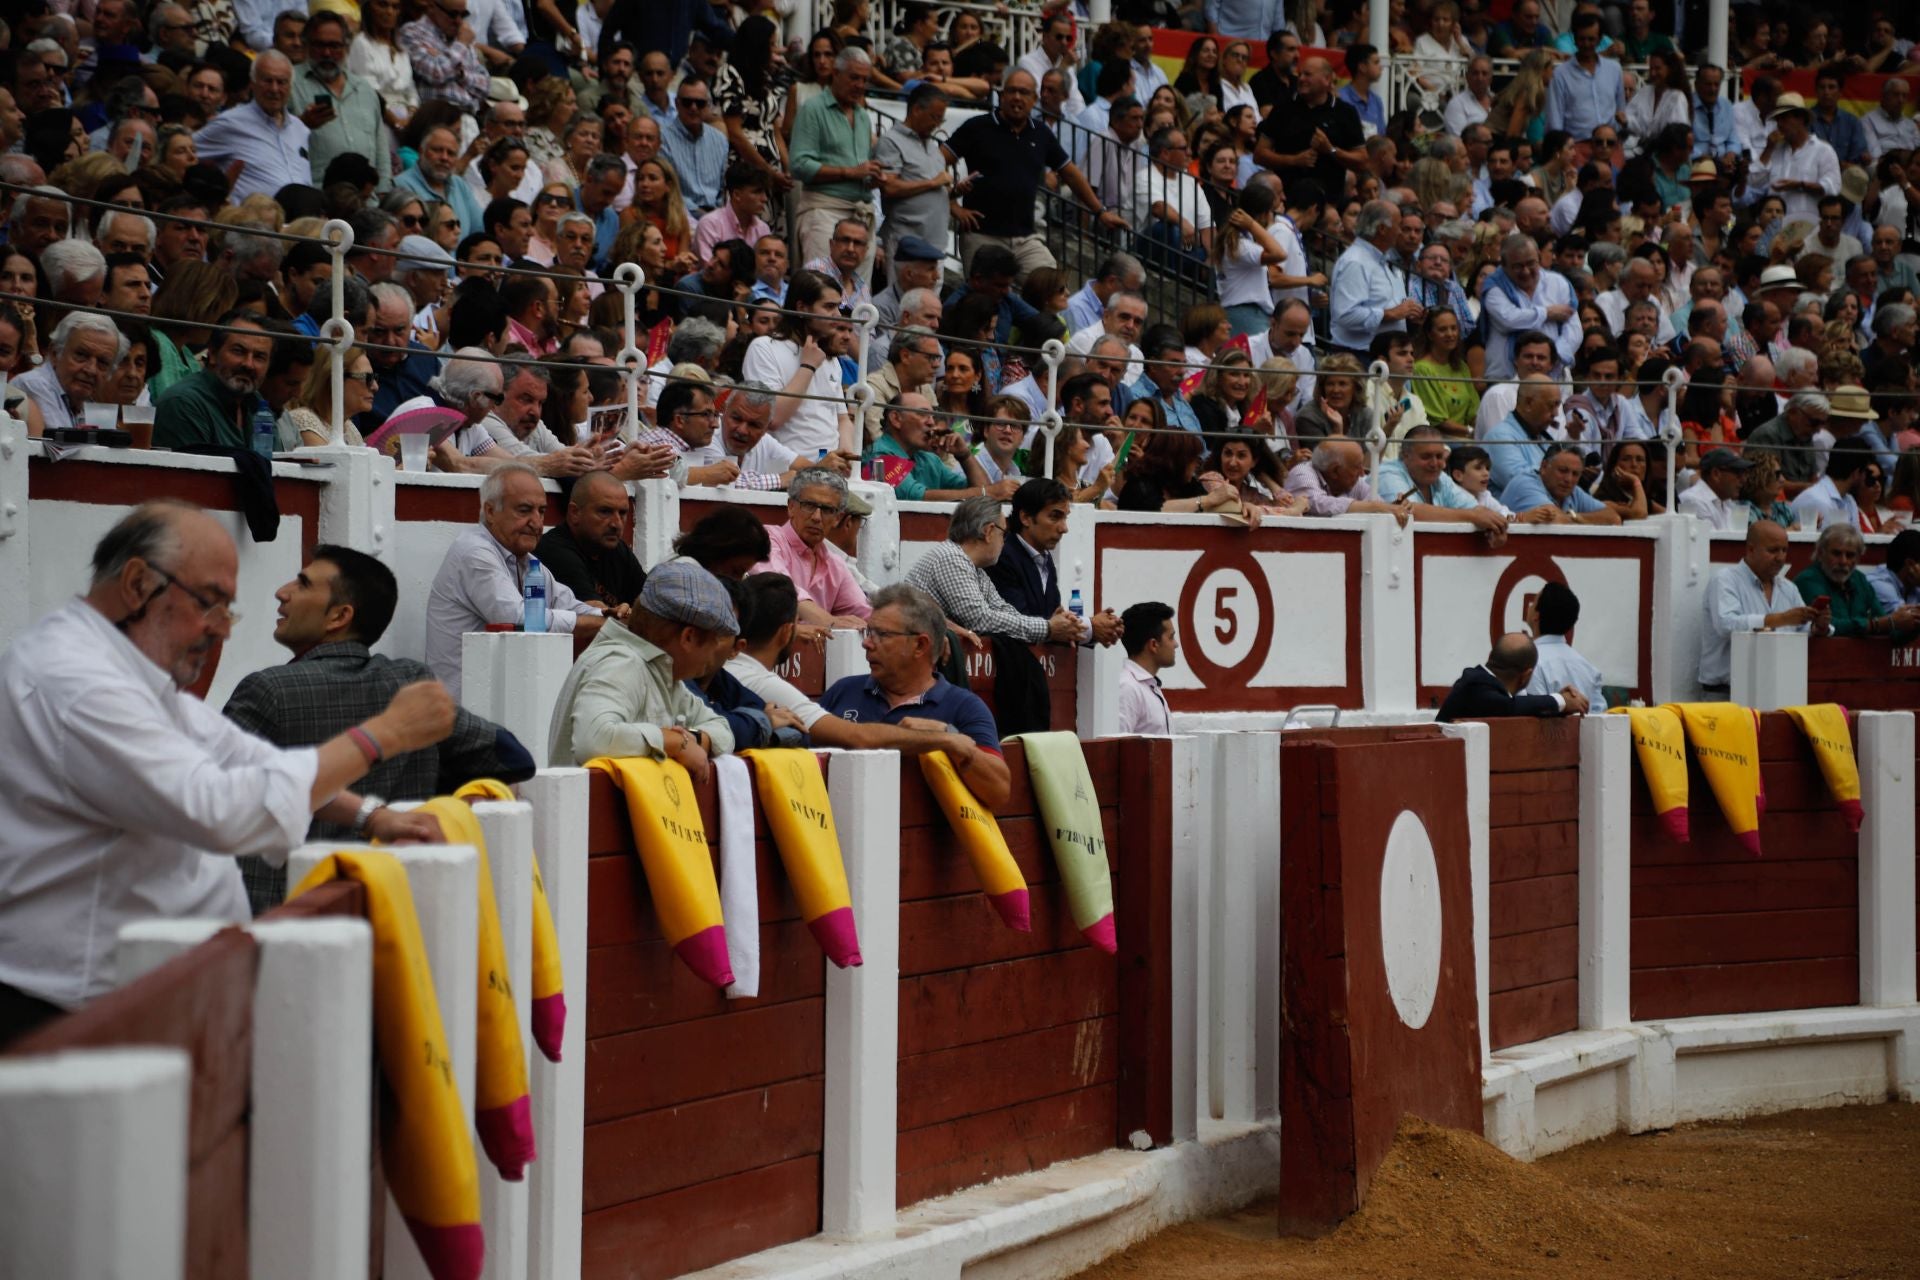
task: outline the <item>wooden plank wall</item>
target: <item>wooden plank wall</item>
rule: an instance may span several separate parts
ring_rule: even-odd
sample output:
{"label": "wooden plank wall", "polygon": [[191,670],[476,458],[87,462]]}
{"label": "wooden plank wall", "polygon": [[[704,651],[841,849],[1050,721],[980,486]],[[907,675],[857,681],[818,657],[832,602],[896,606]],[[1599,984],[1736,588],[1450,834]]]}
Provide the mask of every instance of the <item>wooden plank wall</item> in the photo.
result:
{"label": "wooden plank wall", "polygon": [[248,1158],[253,1006],[257,948],[250,935],[230,927],[136,981],[13,1043],[8,1056],[39,1055],[74,1049],[138,1045],[176,1047],[191,1057],[186,1259],[185,1274],[198,1280],[245,1280],[248,1267]]}
{"label": "wooden plank wall", "polygon": [[[756,813],[762,960],[760,997],[730,1001],[678,961],[662,937],[633,845],[624,799],[605,774],[591,778],[583,1276],[645,1279],[678,1275],[818,1233],[820,1226],[820,1158],[823,1130],[824,956],[802,921],[762,818]],[[718,839],[714,786],[711,781],[698,789],[710,845]]]}
{"label": "wooden plank wall", "polygon": [[[1077,675],[1078,647],[1059,644],[1029,646],[1046,673],[1050,697],[1050,729],[1057,731],[1075,731],[1077,723]],[[968,651],[966,655],[971,690],[993,711],[996,705],[995,692],[996,666],[994,653],[990,649],[984,652]]]}
{"label": "wooden plank wall", "polygon": [[1632,774],[1632,960],[1631,1015],[1635,1020],[1856,1004],[1858,997],[1857,840],[1833,806],[1811,750],[1788,717],[1772,712],[1762,717],[1760,744],[1767,809],[1761,824],[1763,856],[1757,859],[1733,837],[1697,766],[1690,766],[1691,843],[1680,844],[1667,837],[1657,821],[1637,761]]}
{"label": "wooden plank wall", "polygon": [[1490,1036],[1493,1049],[1530,1042],[1578,1028],[1578,890],[1579,742],[1577,719],[1503,719],[1490,721]]}
{"label": "wooden plank wall", "polygon": [[[1000,922],[918,770],[910,762],[901,775],[900,1053],[898,1080],[897,1196],[901,1207],[985,1181],[1109,1148],[1116,1142],[1120,1033],[1117,962],[1086,943],[1074,925],[1037,811],[1021,746],[1006,748],[1014,786],[999,823],[1031,889],[1032,932],[1019,934]],[[1120,741],[1103,740],[1084,743],[1113,862],[1119,860]]]}
{"label": "wooden plank wall", "polygon": [[1808,702],[1833,702],[1852,710],[1912,710],[1920,706],[1920,642],[1896,646],[1886,639],[1831,637],[1809,641]]}

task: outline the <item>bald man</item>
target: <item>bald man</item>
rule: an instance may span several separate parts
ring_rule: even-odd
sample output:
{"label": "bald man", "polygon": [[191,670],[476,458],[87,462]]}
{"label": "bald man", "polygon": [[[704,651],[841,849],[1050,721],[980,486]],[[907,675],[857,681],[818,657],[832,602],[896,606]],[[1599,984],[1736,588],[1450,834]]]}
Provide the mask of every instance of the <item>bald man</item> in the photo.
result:
{"label": "bald man", "polygon": [[1532,639],[1522,632],[1504,634],[1496,641],[1485,663],[1465,670],[1449,691],[1437,714],[1438,721],[1524,717],[1545,717],[1586,713],[1589,709],[1588,699],[1570,684],[1554,694],[1524,694],[1519,692],[1527,687],[1537,662],[1537,649]]}
{"label": "bald man", "polygon": [[1781,577],[1787,562],[1789,541],[1786,529],[1771,520],[1757,520],[1748,526],[1743,559],[1721,571],[1714,579],[1705,601],[1705,626],[1701,629],[1699,683],[1709,694],[1729,691],[1731,668],[1731,636],[1737,631],[1780,630],[1825,635],[1831,633],[1831,604],[1819,606],[1804,601],[1793,583]]}
{"label": "bald man", "polygon": [[286,185],[312,185],[313,171],[308,156],[310,133],[308,126],[288,110],[293,84],[293,64],[278,51],[266,51],[255,58],[251,71],[252,100],[223,111],[194,135],[199,161],[220,166],[235,183],[230,197],[236,204],[254,193],[272,195]]}

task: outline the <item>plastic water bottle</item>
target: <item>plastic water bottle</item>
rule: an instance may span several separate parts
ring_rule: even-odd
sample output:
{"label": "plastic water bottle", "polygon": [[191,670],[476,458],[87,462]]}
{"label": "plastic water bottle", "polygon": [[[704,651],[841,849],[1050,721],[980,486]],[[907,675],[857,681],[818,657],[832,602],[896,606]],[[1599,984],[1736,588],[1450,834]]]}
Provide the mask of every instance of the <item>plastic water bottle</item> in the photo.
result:
{"label": "plastic water bottle", "polygon": [[262,405],[255,413],[252,423],[251,448],[257,454],[270,462],[277,443],[276,425],[271,410]]}
{"label": "plastic water bottle", "polygon": [[522,631],[526,633],[544,633],[548,630],[547,613],[547,576],[537,557],[529,557],[523,588],[523,608]]}
{"label": "plastic water bottle", "polygon": [[1084,629],[1085,621],[1085,610],[1080,589],[1076,588],[1071,591],[1067,610],[1079,619]]}

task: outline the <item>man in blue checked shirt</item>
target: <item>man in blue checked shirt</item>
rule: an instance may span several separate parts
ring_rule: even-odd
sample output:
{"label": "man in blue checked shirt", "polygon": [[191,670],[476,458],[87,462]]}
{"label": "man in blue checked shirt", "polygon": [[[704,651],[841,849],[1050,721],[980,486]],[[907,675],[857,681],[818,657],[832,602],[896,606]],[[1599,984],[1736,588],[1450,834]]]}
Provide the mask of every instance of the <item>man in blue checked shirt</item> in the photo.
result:
{"label": "man in blue checked shirt", "polygon": [[1597,13],[1585,12],[1575,14],[1572,23],[1576,53],[1572,60],[1559,66],[1549,82],[1545,113],[1547,130],[1564,130],[1577,140],[1589,139],[1596,128],[1608,123],[1623,123],[1626,104],[1622,68],[1617,61],[1598,56],[1602,21]]}
{"label": "man in blue checked shirt", "polygon": [[1409,298],[1404,274],[1390,264],[1385,254],[1398,237],[1400,217],[1398,208],[1390,202],[1375,200],[1365,204],[1356,222],[1354,243],[1337,260],[1331,280],[1332,343],[1364,359],[1376,334],[1387,331],[1406,331],[1410,322],[1417,324],[1424,318],[1425,307]]}
{"label": "man in blue checked shirt", "polygon": [[1545,455],[1536,472],[1524,472],[1515,476],[1501,494],[1501,502],[1516,513],[1515,519],[1525,523],[1568,523],[1590,525],[1618,525],[1622,518],[1612,509],[1579,487],[1584,462],[1578,446],[1551,442],[1545,446]]}

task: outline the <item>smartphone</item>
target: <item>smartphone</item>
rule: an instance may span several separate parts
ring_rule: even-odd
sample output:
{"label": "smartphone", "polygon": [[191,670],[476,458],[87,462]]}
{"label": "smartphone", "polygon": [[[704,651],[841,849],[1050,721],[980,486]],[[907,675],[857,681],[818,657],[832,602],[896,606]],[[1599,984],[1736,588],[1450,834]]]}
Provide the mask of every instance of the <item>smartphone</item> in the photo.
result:
{"label": "smartphone", "polygon": [[1825,611],[1830,609],[1831,600],[1829,595],[1820,595],[1810,602],[1812,607],[1817,611]]}
{"label": "smartphone", "polygon": [[323,92],[316,95],[314,101],[316,105],[331,107],[332,103],[331,95]]}
{"label": "smartphone", "polygon": [[1129,430],[1115,456],[1114,463],[1116,470],[1124,468],[1135,439],[1135,434]]}

